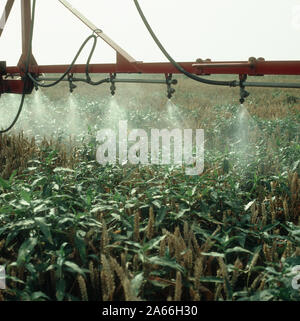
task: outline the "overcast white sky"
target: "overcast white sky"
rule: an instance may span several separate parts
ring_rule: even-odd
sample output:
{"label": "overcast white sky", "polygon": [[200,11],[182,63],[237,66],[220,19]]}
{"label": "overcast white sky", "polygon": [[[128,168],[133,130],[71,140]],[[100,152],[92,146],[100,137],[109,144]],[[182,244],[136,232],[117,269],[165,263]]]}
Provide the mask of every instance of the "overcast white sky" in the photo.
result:
{"label": "overcast white sky", "polygon": [[[247,60],[250,56],[263,57],[269,60],[300,60],[300,0],[167,0],[140,0],[140,4],[150,24],[161,41],[174,59],[178,61],[193,61],[197,58],[210,58],[214,60]],[[136,59],[144,61],[162,61],[166,60],[153,41],[143,24],[132,0],[69,0],[69,2]],[[39,64],[59,64],[70,63],[81,44],[91,32],[57,0],[37,0],[33,48],[34,56]],[[21,52],[20,0],[15,0],[15,4],[0,40],[0,60],[6,60],[10,66],[16,64]],[[92,62],[115,62],[115,54],[103,41],[99,41]],[[85,63],[88,48],[79,59],[77,63]],[[7,0],[0,0],[0,7],[1,14]]]}

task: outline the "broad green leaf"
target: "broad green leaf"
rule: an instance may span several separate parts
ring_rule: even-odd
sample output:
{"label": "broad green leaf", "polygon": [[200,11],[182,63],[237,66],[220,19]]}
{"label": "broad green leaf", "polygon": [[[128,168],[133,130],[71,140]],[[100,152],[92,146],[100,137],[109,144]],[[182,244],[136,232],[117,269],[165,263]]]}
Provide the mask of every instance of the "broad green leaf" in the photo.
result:
{"label": "broad green leaf", "polygon": [[133,188],[130,193],[132,195],[134,195],[137,191],[137,189],[135,188]]}
{"label": "broad green leaf", "polygon": [[86,262],[86,245],[84,239],[80,234],[78,230],[75,237],[75,245],[83,262]]}
{"label": "broad green leaf", "polygon": [[48,242],[51,242],[49,243],[53,244],[53,241],[51,233],[50,228],[47,224],[46,219],[43,217],[37,217],[36,216],[35,221],[44,235]]}
{"label": "broad green leaf", "polygon": [[224,258],[224,254],[222,253],[212,252],[204,253],[206,252],[201,252],[201,255],[216,257],[220,257]]}
{"label": "broad green leaf", "polygon": [[162,235],[164,236],[160,236],[155,238],[144,244],[143,249],[145,251],[150,250],[156,247],[166,236],[167,235]]}
{"label": "broad green leaf", "polygon": [[277,223],[266,225],[262,230],[262,232],[267,232],[271,230],[276,227],[276,226],[280,224],[280,222],[275,222]]}
{"label": "broad green leaf", "polygon": [[56,297],[58,301],[63,301],[64,298],[66,293],[65,294],[66,283],[65,285],[65,280],[63,279],[58,279],[56,283]]}
{"label": "broad green leaf", "polygon": [[41,299],[45,299],[50,300],[50,298],[44,293],[40,291],[36,291],[38,292],[33,292],[31,295],[31,300],[34,301],[41,301]]}
{"label": "broad green leaf", "polygon": [[23,242],[23,243],[20,248],[18,253],[17,264],[19,266],[23,264],[30,259],[30,255],[32,251],[37,244],[38,243],[37,238],[30,238]]}
{"label": "broad green leaf", "polygon": [[159,282],[155,280],[150,280],[150,283],[157,287],[165,289],[163,288],[165,288],[171,285],[165,283]]}
{"label": "broad green leaf", "polygon": [[134,246],[138,248],[142,248],[141,244],[136,242],[130,241],[125,241],[126,244]]}
{"label": "broad green leaf", "polygon": [[190,211],[189,207],[188,209],[182,209],[179,211],[180,212],[176,214],[175,219],[178,219],[182,217],[185,213]]}
{"label": "broad green leaf", "polygon": [[[23,199],[21,199],[19,203],[20,204],[24,206],[30,206],[30,203]],[[20,209],[22,208],[21,206]]]}
{"label": "broad green leaf", "polygon": [[225,277],[225,282],[227,291],[226,295],[227,293],[227,300],[231,300],[230,301],[232,300],[233,292],[231,285],[227,277]]}
{"label": "broad green leaf", "polygon": [[47,180],[47,178],[45,177],[41,177],[37,179],[32,182],[31,186],[34,187],[44,185],[44,184]]}
{"label": "broad green leaf", "polygon": [[161,203],[158,201],[156,200],[151,203],[156,206],[156,207],[160,209],[161,207]]}
{"label": "broad green leaf", "polygon": [[11,184],[14,178],[17,174],[17,170],[13,170],[12,174],[10,175],[9,182]]}
{"label": "broad green leaf", "polygon": [[140,290],[142,284],[144,280],[144,273],[142,272],[138,274],[131,280],[131,287],[136,297],[138,297]]}
{"label": "broad green leaf", "polygon": [[18,278],[14,276],[11,276],[6,274],[6,280],[10,280],[17,283],[24,284],[25,284],[25,282]]}
{"label": "broad green leaf", "polygon": [[244,211],[246,211],[254,204],[256,200],[254,200],[250,202],[246,205],[245,204]]}
{"label": "broad green leaf", "polygon": [[76,263],[69,261],[65,261],[64,264],[66,266],[73,272],[81,274],[85,274],[83,273],[88,271],[88,270],[80,268]]}
{"label": "broad green leaf", "polygon": [[157,265],[169,267],[173,269],[177,270],[183,273],[184,271],[183,267],[177,263],[175,259],[171,259],[163,258],[158,256],[154,256],[154,257],[147,258],[147,261],[148,263]]}
{"label": "broad green leaf", "polygon": [[68,168],[58,167],[54,169],[53,172],[55,173],[59,172],[58,173],[62,172],[63,173],[74,173],[74,170]]}
{"label": "broad green leaf", "polygon": [[225,251],[226,255],[228,253],[237,252],[241,252],[248,253],[253,255],[253,252],[252,252],[241,247],[235,246],[237,247],[231,248],[230,248],[226,250]]}
{"label": "broad green leaf", "polygon": [[35,207],[33,211],[34,211],[35,214],[38,213],[42,212],[47,210],[49,208],[44,204],[40,204],[39,206]]}
{"label": "broad green leaf", "polygon": [[4,180],[0,175],[0,186],[1,186],[5,189],[10,189],[10,185],[8,181]]}
{"label": "broad green leaf", "polygon": [[164,207],[159,209],[155,219],[155,226],[159,226],[163,221],[167,212],[167,209]]}
{"label": "broad green leaf", "polygon": [[31,196],[29,192],[24,190],[22,190],[20,194],[23,200],[24,200],[29,203],[31,202]]}
{"label": "broad green leaf", "polygon": [[217,277],[209,276],[207,277],[200,277],[200,281],[202,282],[215,283],[223,283],[224,281],[224,279]]}
{"label": "broad green leaf", "polygon": [[298,161],[294,162],[292,169],[292,172],[296,171],[300,163],[300,160],[296,160]]}

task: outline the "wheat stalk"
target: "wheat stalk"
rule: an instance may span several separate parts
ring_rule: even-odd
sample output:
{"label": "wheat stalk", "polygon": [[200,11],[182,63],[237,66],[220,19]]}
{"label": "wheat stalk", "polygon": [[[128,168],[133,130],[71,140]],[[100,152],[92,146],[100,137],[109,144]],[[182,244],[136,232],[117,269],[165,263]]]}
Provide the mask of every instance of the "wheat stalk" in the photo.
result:
{"label": "wheat stalk", "polygon": [[283,202],[283,206],[285,218],[286,221],[289,221],[290,217],[289,219],[289,211],[288,204],[286,198],[285,198]]}
{"label": "wheat stalk", "polygon": [[[218,262],[220,267],[221,273],[221,274],[225,280],[229,281],[229,278],[227,268],[225,263],[222,257],[218,257]],[[224,288],[227,298],[228,296],[228,290],[226,282],[224,284]]]}
{"label": "wheat stalk", "polygon": [[243,267],[243,265],[239,258],[237,258],[234,263],[234,265],[235,269],[234,269],[231,281],[232,285],[233,286],[234,286],[240,274],[240,273],[239,269],[240,271]]}
{"label": "wheat stalk", "polygon": [[198,258],[200,257],[197,258],[194,266],[194,286],[196,291],[198,292],[200,288],[200,278],[202,277],[203,273],[203,255],[202,257]]}
{"label": "wheat stalk", "polygon": [[106,255],[101,255],[101,260],[102,266],[101,277],[102,287],[103,299],[104,301],[111,300],[112,300],[113,295],[115,290],[115,285],[113,272],[108,261],[105,256]]}
{"label": "wheat stalk", "polygon": [[263,252],[265,257],[268,262],[272,262],[272,253],[270,249],[266,243],[264,243],[263,246]]}
{"label": "wheat stalk", "polygon": [[182,277],[180,272],[178,271],[177,270],[176,277],[176,281],[175,290],[174,301],[179,301],[181,300],[182,290]]}
{"label": "wheat stalk", "polygon": [[184,264],[188,271],[190,271],[192,269],[193,265],[193,253],[191,249],[188,249],[185,254],[184,257]]}
{"label": "wheat stalk", "polygon": [[254,280],[252,283],[250,288],[252,289],[250,290],[255,290],[255,288],[256,288],[258,284],[261,280],[263,277],[262,273],[261,275],[260,273]]}
{"label": "wheat stalk", "polygon": [[134,217],[134,234],[133,232],[134,240],[135,242],[139,242],[140,240],[139,230],[140,226],[140,215],[139,211],[136,211]]}
{"label": "wheat stalk", "polygon": [[[215,291],[214,300],[217,301],[220,296],[223,299],[221,292],[223,287],[223,284],[218,284],[216,289]],[[222,273],[220,269],[218,269],[217,273],[217,277],[220,277]]]}
{"label": "wheat stalk", "polygon": [[147,227],[146,231],[146,235],[148,239],[149,240],[151,240],[153,238],[154,232],[154,228],[155,220],[154,213],[152,205],[149,209],[149,218]]}
{"label": "wheat stalk", "polygon": [[166,256],[165,255],[166,249],[166,237],[164,237],[160,242],[159,256],[162,257]]}
{"label": "wheat stalk", "polygon": [[100,246],[101,252],[107,254],[107,247],[109,243],[109,237],[106,224],[102,216],[102,232]]}
{"label": "wheat stalk", "polygon": [[267,223],[267,215],[266,210],[265,203],[262,203],[261,209],[262,211],[262,227],[264,227]]}
{"label": "wheat stalk", "polygon": [[184,226],[183,230],[184,240],[187,244],[189,239],[190,239],[189,226],[187,221],[184,221]]}
{"label": "wheat stalk", "polygon": [[78,274],[77,279],[79,286],[80,291],[82,300],[84,301],[88,301],[88,297],[86,284],[84,279],[80,274],[79,276]]}
{"label": "wheat stalk", "polygon": [[115,258],[110,257],[110,262],[112,267],[118,276],[119,280],[120,279],[124,292],[125,300],[128,301],[133,301],[138,299],[133,295],[130,282],[124,270],[119,264],[116,260]]}

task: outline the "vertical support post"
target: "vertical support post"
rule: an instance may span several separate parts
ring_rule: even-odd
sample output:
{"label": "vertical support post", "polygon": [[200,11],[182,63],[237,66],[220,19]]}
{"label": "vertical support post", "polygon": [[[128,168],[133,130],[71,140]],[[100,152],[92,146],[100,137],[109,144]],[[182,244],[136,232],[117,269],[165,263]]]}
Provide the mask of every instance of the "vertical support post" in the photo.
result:
{"label": "vertical support post", "polygon": [[[22,54],[18,64],[22,73],[25,71],[25,66],[29,47],[30,43],[31,20],[31,0],[21,0],[21,21],[22,43]],[[31,55],[29,62],[30,60],[30,65],[37,65],[37,64],[32,54]]]}
{"label": "vertical support post", "polygon": [[21,0],[21,18],[22,38],[22,55],[26,55],[28,51],[29,42],[30,38],[31,15],[31,0]]}

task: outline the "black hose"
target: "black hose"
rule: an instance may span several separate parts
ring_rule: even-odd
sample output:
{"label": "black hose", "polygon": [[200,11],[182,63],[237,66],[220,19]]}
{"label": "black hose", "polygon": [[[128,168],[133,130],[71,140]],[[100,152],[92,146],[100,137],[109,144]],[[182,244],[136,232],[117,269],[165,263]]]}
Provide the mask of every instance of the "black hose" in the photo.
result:
{"label": "black hose", "polygon": [[38,81],[29,73],[28,74],[29,77],[33,82],[35,84],[38,86],[43,87],[51,87],[56,85],[60,82],[69,74],[78,58],[80,54],[89,40],[93,38],[94,39],[93,46],[91,50],[91,54],[89,55],[93,54],[96,45],[97,39],[98,38],[94,35],[90,35],[83,43],[79,49],[73,60],[70,65],[61,77],[60,77],[55,81],[49,84],[44,84]]}
{"label": "black hose", "polygon": [[86,64],[86,72],[85,70],[86,78],[86,82],[91,85],[96,86],[104,83],[107,82],[107,83],[110,82],[110,78],[106,78],[95,82],[96,81],[92,81],[92,80],[89,73],[89,68],[90,62],[97,44],[97,36],[93,44],[93,46],[88,57]]}
{"label": "black hose", "polygon": [[24,80],[23,91],[20,104],[18,110],[18,111],[13,121],[9,127],[4,130],[0,130],[0,134],[6,133],[7,132],[12,129],[18,120],[23,108],[24,103],[25,99],[27,83],[28,83],[28,78],[27,78],[30,61],[30,59],[32,51],[32,46],[33,30],[34,24],[35,10],[36,0],[33,0],[31,27],[30,34],[30,38],[27,56],[25,70],[25,78]]}
{"label": "black hose", "polygon": [[137,0],[133,0],[139,13],[145,25],[152,37],[155,42],[165,56],[172,64],[177,70],[184,74],[188,77],[194,80],[199,82],[204,83],[211,85],[227,86],[234,87],[239,86],[239,82],[235,81],[236,80],[230,81],[224,81],[210,80],[203,78],[197,76],[187,71],[174,60],[165,49],[153,31],[146,18]]}
{"label": "black hose", "polygon": [[92,34],[85,40],[79,49],[73,60],[68,68],[63,74],[63,75],[53,82],[49,84],[44,84],[39,81],[36,79],[30,74],[28,74],[29,78],[33,81],[34,84],[41,87],[51,87],[56,85],[60,82],[64,80],[68,73],[69,74],[82,51],[90,39],[94,39],[93,43],[86,65],[86,79],[78,79],[74,78],[73,81],[82,81],[94,86],[110,82],[110,79],[108,78],[103,79],[96,82],[92,80],[90,76],[88,71],[90,62],[96,47],[97,42],[97,38],[98,37],[93,34]]}

